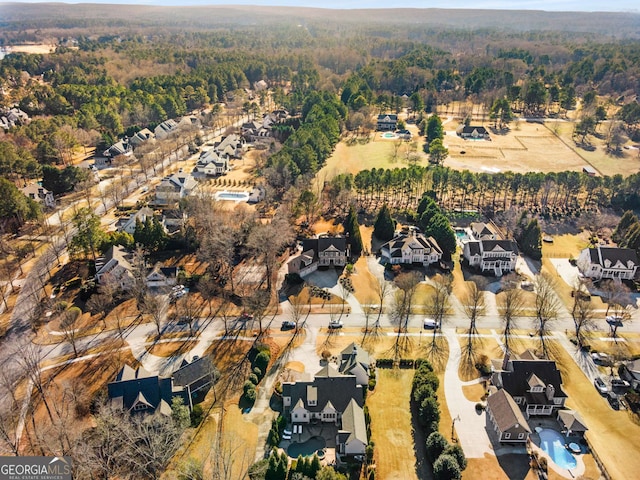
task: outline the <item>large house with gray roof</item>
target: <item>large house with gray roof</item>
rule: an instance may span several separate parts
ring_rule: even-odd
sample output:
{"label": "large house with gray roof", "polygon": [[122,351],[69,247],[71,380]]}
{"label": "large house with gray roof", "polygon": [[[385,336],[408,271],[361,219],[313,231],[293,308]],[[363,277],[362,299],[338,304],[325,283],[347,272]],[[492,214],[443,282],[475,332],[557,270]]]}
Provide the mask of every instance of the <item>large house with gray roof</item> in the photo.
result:
{"label": "large house with gray roof", "polygon": [[636,278],[639,262],[635,249],[610,247],[599,245],[594,248],[587,248],[583,249],[577,261],[577,265],[581,274],[593,280],[611,279],[616,280],[631,280]]}
{"label": "large house with gray roof", "polygon": [[400,264],[419,264],[426,266],[439,262],[442,257],[442,251],[436,240],[432,237],[426,237],[415,229],[398,234],[391,240],[383,245],[380,252],[383,260],[393,265]]}
{"label": "large house with gray roof", "polygon": [[[154,414],[171,415],[171,405],[174,397],[182,398],[183,404],[192,409],[198,394],[206,391],[216,380],[210,357],[195,358],[190,362],[185,359],[174,373],[168,376],[150,372],[141,367],[134,369],[130,366],[125,364],[116,377],[114,381],[109,383],[107,387],[109,399],[112,405],[133,414]],[[201,400],[203,395],[199,395]]]}
{"label": "large house with gray roof", "polygon": [[508,354],[503,360],[500,368],[496,369],[497,362],[493,362],[494,370],[491,383],[499,389],[504,389],[524,411],[528,417],[532,415],[550,416],[559,409],[564,408],[567,396],[562,387],[562,378],[560,372],[557,368],[555,361],[540,359],[526,351],[527,355],[512,358]]}
{"label": "large house with gray roof", "polygon": [[339,371],[341,374],[356,375],[357,383],[364,386],[368,385],[371,359],[367,351],[353,342],[341,352]]}
{"label": "large house with gray roof", "polygon": [[368,441],[363,409],[364,399],[363,389],[367,387],[360,384],[356,375],[342,373],[330,364],[326,364],[311,380],[283,383],[283,399],[284,415],[294,426],[294,431],[303,432],[293,435],[302,435],[308,426],[320,423],[326,427],[335,426],[336,442],[336,456],[340,461],[340,456],[357,456],[364,455]]}
{"label": "large house with gray roof", "polygon": [[288,264],[288,273],[297,273],[301,276],[307,275],[315,271],[320,267],[343,267],[347,264],[350,253],[349,243],[346,237],[342,236],[335,236],[321,235],[315,238],[304,239],[302,243],[302,252],[290,260]]}
{"label": "large house with gray roof", "polygon": [[469,266],[477,269],[481,272],[488,272],[498,277],[504,274],[515,270],[518,254],[517,243],[513,240],[498,239],[488,240],[482,240],[473,240],[465,242],[463,248],[463,257],[468,262]]}

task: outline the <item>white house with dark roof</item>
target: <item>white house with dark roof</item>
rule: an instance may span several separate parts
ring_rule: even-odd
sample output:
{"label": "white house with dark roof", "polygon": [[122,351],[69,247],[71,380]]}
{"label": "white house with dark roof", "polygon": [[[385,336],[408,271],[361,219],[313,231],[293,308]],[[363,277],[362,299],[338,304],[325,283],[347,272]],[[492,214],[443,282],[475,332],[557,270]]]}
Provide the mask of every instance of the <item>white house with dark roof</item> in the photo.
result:
{"label": "white house with dark roof", "polygon": [[225,175],[230,170],[229,157],[227,154],[221,154],[212,149],[203,153],[197,162],[195,167],[195,171],[210,176],[216,176]]}
{"label": "white house with dark roof", "polygon": [[518,405],[507,391],[500,389],[488,396],[486,403],[486,410],[488,419],[497,435],[500,442],[517,443],[526,443],[532,430]]}
{"label": "white house with dark roof", "polygon": [[398,116],[394,114],[379,114],[377,120],[376,127],[378,131],[395,131],[397,127]]}
{"label": "white house with dark roof", "polygon": [[176,285],[178,272],[178,267],[163,267],[158,265],[153,268],[147,275],[145,280],[146,284],[149,288],[161,288]]}
{"label": "white house with dark roof", "polygon": [[381,255],[384,260],[391,264],[411,264],[418,263],[424,266],[439,262],[442,257],[442,251],[435,239],[432,237],[426,237],[421,233],[414,229],[406,233],[401,233],[385,244],[381,248]]}
{"label": "white house with dark roof", "polygon": [[637,254],[635,250],[626,248],[608,247],[599,245],[594,248],[587,248],[583,249],[577,261],[577,265],[581,274],[586,277],[596,280],[606,279],[629,280],[636,278],[639,263]]}
{"label": "white house with dark roof", "polygon": [[463,250],[463,256],[467,261],[470,267],[476,268],[482,272],[490,272],[497,277],[501,276],[505,273],[515,270],[518,254],[518,250],[516,242],[512,240],[501,240],[474,240],[464,243]]}
{"label": "white house with dark roof", "polygon": [[43,205],[48,208],[55,208],[56,204],[54,196],[52,192],[46,189],[37,183],[33,183],[21,189],[22,193],[26,196],[38,203]]}
{"label": "white house with dark roof", "polygon": [[488,132],[485,127],[481,126],[476,126],[460,125],[456,130],[457,135],[458,135],[464,139],[477,140],[490,140],[490,136]]}
{"label": "white house with dark roof", "polygon": [[107,158],[113,158],[117,157],[121,155],[125,156],[129,156],[133,153],[133,149],[131,144],[127,139],[123,139],[110,146],[110,147],[103,152],[103,156]]}

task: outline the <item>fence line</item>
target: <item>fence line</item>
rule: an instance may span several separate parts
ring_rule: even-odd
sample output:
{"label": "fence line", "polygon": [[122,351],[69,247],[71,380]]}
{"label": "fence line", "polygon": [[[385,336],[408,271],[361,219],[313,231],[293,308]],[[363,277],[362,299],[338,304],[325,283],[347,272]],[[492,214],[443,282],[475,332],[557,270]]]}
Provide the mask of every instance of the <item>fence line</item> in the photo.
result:
{"label": "fence line", "polygon": [[593,448],[587,436],[585,435],[584,437],[586,441],[590,451],[596,463],[600,469],[602,473],[602,474],[606,480],[611,480],[612,478],[600,458],[596,452]]}

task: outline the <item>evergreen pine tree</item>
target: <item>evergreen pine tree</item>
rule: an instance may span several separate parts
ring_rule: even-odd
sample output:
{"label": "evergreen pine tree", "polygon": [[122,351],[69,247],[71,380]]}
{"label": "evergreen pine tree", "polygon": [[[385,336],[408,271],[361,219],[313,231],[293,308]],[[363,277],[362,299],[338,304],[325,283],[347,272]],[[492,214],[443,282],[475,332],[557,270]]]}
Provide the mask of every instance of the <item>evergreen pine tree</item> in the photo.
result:
{"label": "evergreen pine tree", "polygon": [[386,242],[392,239],[394,235],[395,231],[395,223],[391,216],[390,211],[386,204],[384,204],[378,214],[375,221],[373,235],[378,239],[382,241]]}
{"label": "evergreen pine tree", "polygon": [[348,234],[351,247],[351,255],[355,257],[359,256],[362,252],[363,248],[363,244],[360,232],[360,227],[358,222],[357,215],[353,206],[351,206],[348,214],[347,218],[344,223],[344,230],[345,234]]}

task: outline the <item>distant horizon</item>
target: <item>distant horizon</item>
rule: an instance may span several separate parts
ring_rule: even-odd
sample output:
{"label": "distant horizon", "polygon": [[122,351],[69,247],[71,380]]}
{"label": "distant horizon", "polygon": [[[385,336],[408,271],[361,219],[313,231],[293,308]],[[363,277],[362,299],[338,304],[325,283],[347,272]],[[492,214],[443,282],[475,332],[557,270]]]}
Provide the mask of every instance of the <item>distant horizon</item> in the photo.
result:
{"label": "distant horizon", "polygon": [[637,0],[618,0],[611,2],[603,2],[592,0],[523,0],[519,1],[495,0],[434,0],[430,1],[410,0],[405,0],[401,6],[392,6],[381,0],[326,0],[319,2],[308,0],[234,0],[228,1],[198,0],[103,0],[48,2],[39,0],[15,0],[1,3],[0,4],[21,3],[105,4],[156,6],[164,7],[189,6],[256,6],[279,7],[296,7],[343,10],[348,9],[434,9],[498,10],[528,10],[556,12],[621,12],[640,13],[640,9]]}

